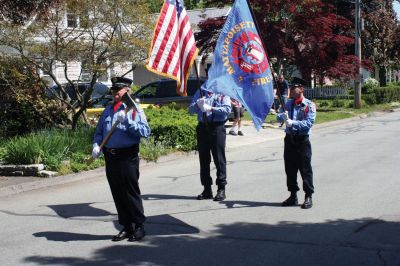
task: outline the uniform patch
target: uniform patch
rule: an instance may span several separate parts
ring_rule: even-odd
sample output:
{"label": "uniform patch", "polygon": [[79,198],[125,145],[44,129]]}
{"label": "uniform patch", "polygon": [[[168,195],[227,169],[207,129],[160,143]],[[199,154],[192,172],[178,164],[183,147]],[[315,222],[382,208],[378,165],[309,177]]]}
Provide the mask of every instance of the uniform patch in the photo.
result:
{"label": "uniform patch", "polygon": [[310,106],[310,110],[313,112],[316,112],[316,106],[314,102],[311,102]]}

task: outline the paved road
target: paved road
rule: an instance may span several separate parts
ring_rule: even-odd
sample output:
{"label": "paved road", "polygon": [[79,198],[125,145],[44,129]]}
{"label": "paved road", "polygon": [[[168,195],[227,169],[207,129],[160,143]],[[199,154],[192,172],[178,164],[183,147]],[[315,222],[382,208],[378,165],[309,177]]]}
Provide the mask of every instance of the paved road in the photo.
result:
{"label": "paved road", "polygon": [[[399,160],[400,111],[342,123],[333,123],[328,127],[316,127],[312,138],[316,193],[314,197],[315,205],[311,210],[303,210],[299,207],[282,208],[279,203],[287,197],[282,158],[283,145],[280,131],[274,131],[277,137],[269,140],[246,145],[231,145],[227,154],[229,183],[226,201],[218,203],[211,201],[196,201],[193,196],[200,192],[198,161],[196,155],[183,156],[175,160],[145,165],[141,172],[141,185],[148,222],[146,228],[149,234],[144,242],[136,243],[122,242],[113,244],[109,239],[116,233],[115,210],[102,169],[86,173],[86,177],[53,186],[48,186],[0,198],[1,253],[0,265],[400,265],[400,197]],[[273,129],[266,129],[258,134],[269,134]]]}

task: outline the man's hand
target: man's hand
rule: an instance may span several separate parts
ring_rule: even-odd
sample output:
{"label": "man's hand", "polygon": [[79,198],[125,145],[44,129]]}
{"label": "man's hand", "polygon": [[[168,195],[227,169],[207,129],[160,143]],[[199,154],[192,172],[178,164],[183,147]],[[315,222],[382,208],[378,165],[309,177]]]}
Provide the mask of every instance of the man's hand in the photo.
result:
{"label": "man's hand", "polygon": [[101,153],[101,151],[99,145],[96,143],[93,144],[92,157],[95,159],[99,157]]}
{"label": "man's hand", "polygon": [[282,118],[284,122],[285,121],[286,122],[289,118],[288,111],[286,111],[282,114]]}
{"label": "man's hand", "polygon": [[284,122],[286,123],[286,127],[290,127],[288,128],[292,127],[293,121],[294,120],[288,119]]}
{"label": "man's hand", "polygon": [[204,112],[203,109],[203,107],[205,103],[205,98],[203,97],[201,98],[199,98],[196,102],[196,103],[200,110],[202,110],[202,112]]}
{"label": "man's hand", "polygon": [[117,120],[121,123],[125,121],[127,116],[126,115],[125,111],[123,110],[118,111],[115,115],[116,120]]}
{"label": "man's hand", "polygon": [[203,105],[203,110],[201,111],[205,112],[209,112],[213,109],[212,108],[210,105],[206,104]]}

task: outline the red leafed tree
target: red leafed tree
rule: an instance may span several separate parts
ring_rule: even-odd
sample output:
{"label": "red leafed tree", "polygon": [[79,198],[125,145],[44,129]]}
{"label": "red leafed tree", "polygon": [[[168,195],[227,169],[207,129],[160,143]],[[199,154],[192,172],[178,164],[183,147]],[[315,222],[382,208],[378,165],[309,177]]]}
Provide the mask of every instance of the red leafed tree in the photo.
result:
{"label": "red leafed tree", "polygon": [[[310,81],[313,73],[318,83],[322,85],[324,77],[337,78],[353,78],[356,72],[356,59],[353,54],[354,33],[353,22],[339,15],[335,7],[320,0],[309,0],[305,1],[293,0],[282,1],[278,0],[249,0],[268,53],[270,58],[276,58],[275,68],[281,65],[287,66],[292,65],[296,66],[304,79]],[[201,31],[195,36],[202,51],[209,52],[215,47],[216,37],[210,33],[217,33],[223,23],[223,19],[209,19],[199,24]],[[213,1],[214,5],[232,4],[232,1]]]}

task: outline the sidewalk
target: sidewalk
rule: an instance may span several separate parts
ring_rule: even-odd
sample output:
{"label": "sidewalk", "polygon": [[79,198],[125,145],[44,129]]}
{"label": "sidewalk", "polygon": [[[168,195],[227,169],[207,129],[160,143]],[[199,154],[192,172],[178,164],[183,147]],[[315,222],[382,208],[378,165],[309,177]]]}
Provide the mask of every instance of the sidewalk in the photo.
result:
{"label": "sidewalk", "polygon": [[[49,178],[9,176],[0,176],[0,197],[6,196],[26,191],[67,183],[89,178],[94,178],[104,174],[104,168],[103,167],[94,170]],[[258,132],[254,127],[251,121],[243,121],[243,128],[244,136],[235,136],[227,134],[227,139],[226,143],[227,145],[227,151],[243,146],[251,145],[267,141],[280,140],[284,135],[283,129],[276,123],[274,124],[264,124],[262,129]],[[177,152],[173,154],[167,155],[159,158],[157,162],[161,163],[175,160],[184,156],[196,156],[196,152],[182,153]],[[154,162],[147,162],[143,160],[141,162],[141,167],[158,164]],[[231,126],[232,122],[227,122],[226,126],[227,133]]]}
{"label": "sidewalk", "polygon": [[[90,178],[95,178],[104,174],[104,168],[102,167],[94,170],[49,178],[27,177],[10,177],[0,176],[0,197],[6,196],[26,191],[68,183]],[[251,145],[268,141],[281,141],[284,136],[284,127],[279,127],[279,123],[264,123],[261,130],[258,133],[251,121],[243,121],[242,123],[244,136],[235,136],[227,134],[226,149],[228,151],[244,146]],[[385,114],[382,112],[376,112],[368,114],[362,114],[355,117],[328,122],[321,124],[313,125],[313,131],[334,126],[350,123],[355,120],[364,119],[370,116],[379,116]],[[147,162],[144,160],[141,161],[141,167],[144,167],[175,160],[181,158],[184,156],[197,156],[195,151],[187,153],[178,152],[161,157],[155,162]],[[232,124],[231,122],[226,122],[226,132],[228,132]],[[400,108],[394,108],[392,112],[399,112]]]}

